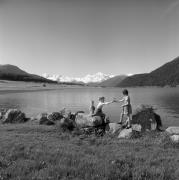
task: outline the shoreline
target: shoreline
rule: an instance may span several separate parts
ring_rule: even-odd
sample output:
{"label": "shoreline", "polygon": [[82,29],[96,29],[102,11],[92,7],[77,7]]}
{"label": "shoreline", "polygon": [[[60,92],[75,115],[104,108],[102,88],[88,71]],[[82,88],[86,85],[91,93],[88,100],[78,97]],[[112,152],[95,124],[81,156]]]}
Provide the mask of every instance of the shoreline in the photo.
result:
{"label": "shoreline", "polygon": [[[112,89],[110,88],[119,89],[123,89],[123,87],[109,87],[91,86],[87,86],[73,85],[55,84],[42,83],[32,82],[14,81],[0,80],[0,94],[13,93],[31,92],[39,91],[43,91],[58,90],[75,88],[94,89],[101,89],[99,88],[106,89]],[[142,86],[138,87],[126,87],[130,89],[143,88],[156,88],[169,89],[167,88],[178,89],[179,87],[179,86],[175,87],[176,88],[171,87],[167,87],[149,86]]]}
{"label": "shoreline", "polygon": [[[56,89],[32,89],[30,90],[26,89],[28,90],[23,89],[25,90],[21,89],[17,90],[13,89],[15,90],[0,90],[0,95],[4,94],[17,93],[33,92],[45,91],[49,91],[58,90]],[[62,88],[61,90],[63,90]]]}
{"label": "shoreline", "polygon": [[[40,83],[29,82],[15,81],[4,81],[0,80],[0,94],[17,93],[30,92],[45,91],[62,90],[68,88],[81,88],[81,86],[77,85],[70,85],[56,84]],[[45,88],[43,85],[45,84]]]}

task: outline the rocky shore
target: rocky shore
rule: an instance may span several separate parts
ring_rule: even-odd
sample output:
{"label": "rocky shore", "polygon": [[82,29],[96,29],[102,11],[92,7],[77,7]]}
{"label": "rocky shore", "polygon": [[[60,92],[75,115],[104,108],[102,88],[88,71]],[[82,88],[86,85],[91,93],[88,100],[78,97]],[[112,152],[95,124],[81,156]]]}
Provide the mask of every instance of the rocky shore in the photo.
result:
{"label": "rocky shore", "polygon": [[59,127],[64,131],[68,131],[71,132],[77,129],[82,133],[87,134],[85,133],[99,135],[110,134],[115,135],[119,138],[126,138],[139,137],[146,132],[153,131],[157,131],[161,132],[162,131],[168,135],[173,142],[179,142],[179,127],[169,127],[165,130],[162,129],[162,121],[159,115],[155,113],[154,109],[150,106],[146,105],[142,105],[135,110],[134,114],[133,112],[132,127],[129,129],[127,129],[123,126],[119,124],[110,122],[109,118],[106,119],[104,123],[101,118],[97,116],[93,117],[81,111],[74,113],[68,110],[64,109],[58,112],[46,113],[40,113],[37,117],[27,118],[24,112],[17,109],[0,109],[0,120],[2,124],[12,123],[11,124],[25,123],[28,121],[36,122],[40,125],[55,125]]}

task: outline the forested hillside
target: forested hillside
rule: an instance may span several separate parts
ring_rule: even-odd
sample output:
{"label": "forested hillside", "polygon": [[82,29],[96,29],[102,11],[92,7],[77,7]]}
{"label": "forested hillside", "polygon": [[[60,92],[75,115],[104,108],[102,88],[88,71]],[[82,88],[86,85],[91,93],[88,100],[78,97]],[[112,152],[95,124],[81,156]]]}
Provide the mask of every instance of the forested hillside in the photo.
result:
{"label": "forested hillside", "polygon": [[0,65],[0,79],[3,80],[21,81],[26,81],[41,82],[56,83],[55,81],[49,80],[40,76],[32,74],[30,74],[22,70],[16,66],[10,65]]}
{"label": "forested hillside", "polygon": [[173,86],[179,85],[179,56],[172,61],[167,63],[155,70],[147,74],[139,74],[128,77],[122,81],[122,82],[117,85],[119,87],[123,87],[142,86],[164,86],[168,85]]}

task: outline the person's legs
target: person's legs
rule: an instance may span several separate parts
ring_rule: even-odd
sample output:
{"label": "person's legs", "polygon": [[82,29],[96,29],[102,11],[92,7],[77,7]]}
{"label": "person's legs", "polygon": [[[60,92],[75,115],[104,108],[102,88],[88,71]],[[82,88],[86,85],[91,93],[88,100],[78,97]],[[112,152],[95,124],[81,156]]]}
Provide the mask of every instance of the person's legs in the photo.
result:
{"label": "person's legs", "polygon": [[103,125],[104,123],[105,125],[105,118],[106,116],[103,112],[101,115]]}
{"label": "person's legs", "polygon": [[122,124],[123,119],[124,115],[124,113],[121,113],[119,124]]}
{"label": "person's legs", "polygon": [[126,121],[127,125],[127,128],[130,128],[131,126],[131,115],[129,115],[131,114],[127,115],[127,119]]}

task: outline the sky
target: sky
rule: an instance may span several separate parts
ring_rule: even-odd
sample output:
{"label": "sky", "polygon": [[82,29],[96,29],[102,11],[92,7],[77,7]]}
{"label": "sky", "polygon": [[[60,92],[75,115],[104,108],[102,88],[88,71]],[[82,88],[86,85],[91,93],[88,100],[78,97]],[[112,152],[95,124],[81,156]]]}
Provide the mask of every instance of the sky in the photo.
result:
{"label": "sky", "polygon": [[59,74],[67,76],[80,77],[89,74],[100,72],[117,75],[122,74],[131,74],[146,73],[151,71],[169,61],[170,61],[179,55],[179,0],[85,0],[0,0],[0,64],[12,64],[17,66],[30,73],[41,74],[45,73],[52,74]]}

